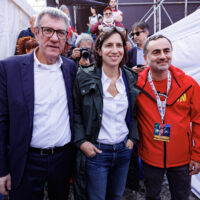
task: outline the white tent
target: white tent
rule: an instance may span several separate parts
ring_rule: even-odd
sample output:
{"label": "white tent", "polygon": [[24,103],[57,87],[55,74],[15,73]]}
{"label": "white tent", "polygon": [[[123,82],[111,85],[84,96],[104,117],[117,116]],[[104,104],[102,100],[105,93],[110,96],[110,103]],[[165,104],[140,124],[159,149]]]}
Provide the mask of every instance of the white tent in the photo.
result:
{"label": "white tent", "polygon": [[[173,46],[173,56],[172,60],[173,60],[172,64],[177,67],[183,70],[187,74],[191,76],[200,84],[200,8],[193,13],[185,18],[170,26],[160,31],[159,33],[164,35],[168,37],[172,42]],[[200,174],[193,176],[192,177],[192,192],[198,196],[200,199]]]}
{"label": "white tent", "polygon": [[159,32],[160,33],[168,37],[172,41],[173,45],[173,60],[172,64],[177,67],[182,69],[184,71],[189,75],[192,76],[200,85],[200,59],[199,61],[200,53],[200,9],[199,9],[194,12],[188,16],[179,21],[164,29]]}
{"label": "white tent", "polygon": [[1,45],[0,52],[0,59],[3,59],[9,56],[14,55],[17,37],[20,31],[28,27],[29,25],[29,18],[34,14],[34,10],[32,8],[26,1],[27,0],[0,0],[1,1],[0,6],[0,47]]}

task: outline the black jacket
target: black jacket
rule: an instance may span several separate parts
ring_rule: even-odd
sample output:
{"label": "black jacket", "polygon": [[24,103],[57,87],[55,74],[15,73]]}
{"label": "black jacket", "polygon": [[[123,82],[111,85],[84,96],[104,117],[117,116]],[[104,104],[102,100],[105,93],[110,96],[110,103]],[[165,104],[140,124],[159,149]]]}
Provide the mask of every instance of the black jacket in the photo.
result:
{"label": "black jacket", "polygon": [[137,47],[134,47],[130,49],[127,53],[128,58],[127,61],[126,66],[130,68],[131,68],[137,65]]}
{"label": "black jacket", "polygon": [[[93,143],[97,140],[101,125],[102,120],[103,106],[103,91],[101,81],[101,77],[102,69],[93,66],[88,68],[79,68],[75,82],[73,94],[74,100],[74,136],[73,141],[78,148],[76,158],[76,165],[74,169],[74,176],[75,200],[83,200],[87,199],[85,192],[85,156],[78,147],[84,142],[89,141]],[[128,138],[135,142],[138,140],[137,124],[136,115],[136,108],[135,104],[137,96],[139,92],[135,87],[137,80],[137,74],[130,69],[126,67],[122,67],[122,73],[125,78],[124,79],[125,85],[128,92],[127,95],[129,103],[129,112],[127,112],[127,116],[126,120],[129,131]]]}

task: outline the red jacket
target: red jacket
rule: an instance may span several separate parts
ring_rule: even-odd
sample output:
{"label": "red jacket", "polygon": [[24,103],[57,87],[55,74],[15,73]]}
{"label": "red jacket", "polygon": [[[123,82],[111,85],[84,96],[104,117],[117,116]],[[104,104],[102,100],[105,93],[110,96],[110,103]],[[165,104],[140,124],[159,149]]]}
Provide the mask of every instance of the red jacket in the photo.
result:
{"label": "red jacket", "polygon": [[[151,165],[162,168],[167,167],[172,167],[184,165],[189,163],[191,159],[200,162],[200,88],[196,81],[179,69],[172,66],[168,69],[170,70],[172,79],[171,87],[168,95],[164,123],[171,125],[170,138],[170,142],[157,141],[153,139],[154,127],[154,123],[161,123],[161,118],[157,107],[156,98],[147,78],[149,68],[140,73],[137,85],[141,92],[138,96],[137,100],[138,114],[138,126],[140,139],[139,142],[139,155],[143,161]],[[190,122],[192,122],[192,132],[190,128]]]}

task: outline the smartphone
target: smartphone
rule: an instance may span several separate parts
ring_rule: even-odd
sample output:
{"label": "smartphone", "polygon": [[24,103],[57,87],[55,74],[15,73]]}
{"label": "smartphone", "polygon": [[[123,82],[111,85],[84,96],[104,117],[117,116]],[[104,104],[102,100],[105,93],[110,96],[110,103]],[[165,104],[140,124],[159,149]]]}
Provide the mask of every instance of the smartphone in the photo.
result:
{"label": "smartphone", "polygon": [[136,66],[138,67],[136,68],[140,68],[144,66],[145,65],[140,64]]}

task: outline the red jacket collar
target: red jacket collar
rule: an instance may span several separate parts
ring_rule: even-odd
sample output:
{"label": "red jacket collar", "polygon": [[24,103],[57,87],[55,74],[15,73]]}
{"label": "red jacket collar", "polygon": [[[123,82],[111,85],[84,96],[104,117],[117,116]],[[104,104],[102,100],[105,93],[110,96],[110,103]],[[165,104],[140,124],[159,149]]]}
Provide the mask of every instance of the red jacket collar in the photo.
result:
{"label": "red jacket collar", "polygon": [[[171,65],[169,69],[169,70],[171,73],[172,78],[172,82],[170,90],[168,96],[167,103],[168,105],[172,104],[186,92],[192,85],[192,79],[188,76],[181,70]],[[155,100],[156,102],[156,99],[152,89],[148,81],[147,76],[149,71],[149,67],[139,74],[137,85],[140,89],[141,88],[152,96]]]}

